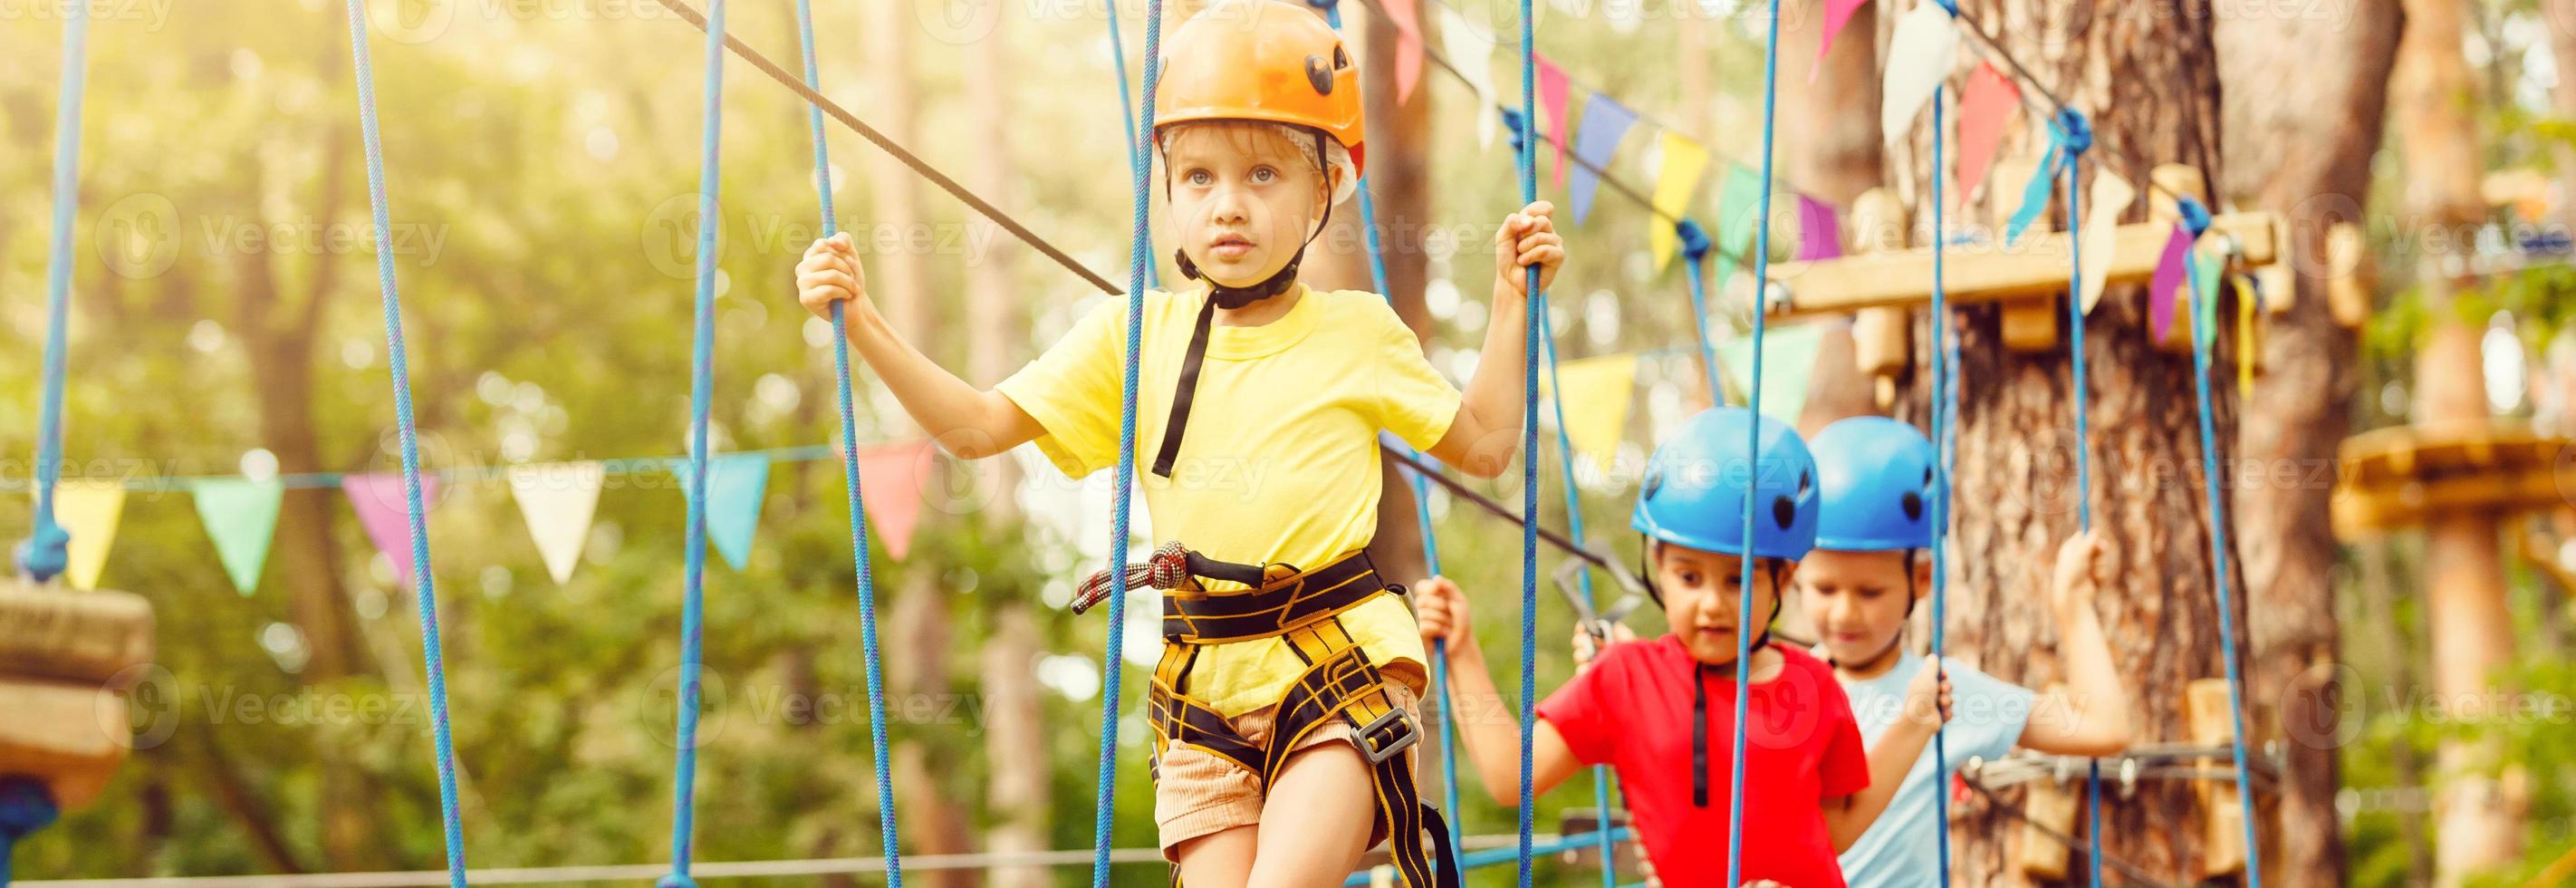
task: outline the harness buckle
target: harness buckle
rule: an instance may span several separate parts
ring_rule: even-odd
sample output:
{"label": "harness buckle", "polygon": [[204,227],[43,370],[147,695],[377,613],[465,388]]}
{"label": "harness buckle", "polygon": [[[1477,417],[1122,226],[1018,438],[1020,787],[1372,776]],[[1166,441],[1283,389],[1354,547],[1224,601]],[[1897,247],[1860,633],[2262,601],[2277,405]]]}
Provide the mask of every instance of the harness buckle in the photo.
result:
{"label": "harness buckle", "polygon": [[1420,733],[1402,708],[1390,708],[1387,712],[1360,729],[1356,741],[1360,750],[1372,765],[1381,764],[1407,750],[1418,742]]}

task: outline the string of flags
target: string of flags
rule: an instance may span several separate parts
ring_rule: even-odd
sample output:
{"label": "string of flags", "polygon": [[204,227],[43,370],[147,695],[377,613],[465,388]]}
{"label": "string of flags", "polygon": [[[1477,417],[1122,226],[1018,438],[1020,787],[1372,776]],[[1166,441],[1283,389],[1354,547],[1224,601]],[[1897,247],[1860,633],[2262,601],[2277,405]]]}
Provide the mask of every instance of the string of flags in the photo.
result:
{"label": "string of flags", "polygon": [[[268,477],[200,476],[172,479],[64,478],[55,489],[56,518],[71,535],[66,579],[77,589],[95,589],[104,570],[130,489],[186,492],[231,585],[245,597],[256,591],[270,550],[287,489],[335,487],[341,491],[370,543],[394,567],[399,583],[410,584],[414,569],[401,475],[386,473],[318,473]],[[548,572],[558,584],[568,583],[589,539],[601,491],[611,476],[664,475],[686,496],[690,469],[686,458],[668,457],[513,465],[490,469],[452,469],[422,473],[423,500],[434,505],[442,485],[494,481],[505,484]],[[837,458],[832,447],[811,446],[718,454],[709,461],[706,516],[709,539],[726,562],[739,572],[749,564],[772,464]],[[870,524],[890,559],[905,559],[924,501],[921,487],[932,468],[935,448],[926,438],[880,444],[860,449],[862,493]]]}

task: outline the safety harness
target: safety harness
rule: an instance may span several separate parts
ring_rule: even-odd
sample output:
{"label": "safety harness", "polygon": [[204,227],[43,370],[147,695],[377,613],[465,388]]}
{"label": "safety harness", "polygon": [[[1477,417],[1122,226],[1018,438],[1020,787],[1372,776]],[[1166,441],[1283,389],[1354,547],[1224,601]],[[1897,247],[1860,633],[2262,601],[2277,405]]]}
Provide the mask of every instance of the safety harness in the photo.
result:
{"label": "safety harness", "polygon": [[[1164,651],[1153,677],[1149,705],[1157,766],[1174,743],[1217,755],[1258,776],[1266,795],[1289,754],[1319,729],[1338,717],[1358,731],[1353,741],[1369,765],[1378,812],[1375,825],[1385,830],[1393,863],[1407,884],[1422,888],[1457,888],[1461,877],[1444,818],[1419,797],[1407,751],[1419,740],[1418,725],[1390,694],[1384,676],[1338,619],[1339,614],[1383,594],[1402,594],[1401,588],[1384,583],[1365,551],[1351,552],[1311,572],[1287,564],[1251,565],[1213,560],[1172,541],[1161,546],[1146,562],[1126,567],[1127,586],[1162,589]],[[1217,710],[1190,694],[1186,679],[1205,645],[1281,638],[1307,667],[1280,699],[1266,745],[1246,740]],[[1084,581],[1070,607],[1079,614],[1107,597],[1115,584],[1106,569]],[[1208,591],[1201,580],[1232,584],[1232,589]]]}

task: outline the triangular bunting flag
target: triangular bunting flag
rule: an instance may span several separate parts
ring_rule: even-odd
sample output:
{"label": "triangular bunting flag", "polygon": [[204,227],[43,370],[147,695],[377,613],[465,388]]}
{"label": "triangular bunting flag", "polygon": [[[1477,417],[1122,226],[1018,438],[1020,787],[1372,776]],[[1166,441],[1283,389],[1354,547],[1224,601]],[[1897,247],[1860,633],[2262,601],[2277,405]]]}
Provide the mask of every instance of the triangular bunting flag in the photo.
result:
{"label": "triangular bunting flag", "polygon": [[2257,296],[2249,282],[2251,275],[2238,275],[2230,278],[2238,305],[2236,339],[2236,349],[2238,361],[2238,389],[2240,397],[2251,396],[2253,389],[2254,372],[2259,352],[2259,341],[2255,319]]}
{"label": "triangular bunting flag", "polygon": [[2007,222],[2004,241],[2008,245],[2016,243],[2046,209],[2050,201],[2057,165],[2062,157],[2062,136],[2052,127],[2050,131],[2050,140],[2042,152],[2039,162],[2024,186],[2021,203]]}
{"label": "triangular bunting flag", "polygon": [[1564,362],[1557,367],[1555,382],[1563,387],[1550,386],[1549,396],[1557,400],[1568,440],[1576,454],[1593,462],[1595,472],[1602,472],[1611,465],[1626,427],[1633,397],[1637,355],[1631,352]]}
{"label": "triangular bunting flag", "polygon": [[605,473],[603,464],[595,462],[511,466],[507,476],[511,491],[549,573],[558,585],[567,583],[587,543]]}
{"label": "triangular bunting flag", "polygon": [[2212,244],[2203,244],[2192,251],[2190,258],[2196,287],[2191,294],[2195,302],[2196,336],[2202,349],[2214,348],[2218,326],[2217,317],[2222,272],[2225,263],[2222,256],[2216,255]]}
{"label": "triangular bunting flag", "polygon": [[900,561],[906,557],[924,498],[921,487],[931,468],[934,450],[929,440],[865,448],[859,452],[862,500],[867,512],[868,524],[874,527],[890,559]]}
{"label": "triangular bunting flag", "polygon": [[1884,62],[1882,138],[1891,142],[1904,137],[1911,129],[1913,118],[1935,97],[1955,63],[1958,39],[1955,21],[1938,3],[1919,3],[1902,16],[1895,27]]}
{"label": "triangular bunting flag", "polygon": [[[1660,135],[1661,159],[1651,204],[1664,217],[1679,218],[1685,215],[1709,160],[1708,151],[1697,142],[1667,129]],[[1668,264],[1677,246],[1677,236],[1672,226],[1659,220],[1650,226],[1650,241],[1655,269],[1659,272]]]}
{"label": "triangular bunting flag", "polygon": [[2172,324],[2177,292],[2187,279],[2187,260],[2193,240],[2186,229],[2177,223],[2163,250],[2150,284],[2149,307],[2152,342],[2165,342]]}
{"label": "triangular bunting flag", "polygon": [[1425,52],[1418,16],[1417,0],[1383,0],[1383,9],[1398,31],[1396,46],[1395,70],[1398,104],[1406,104],[1419,81]]}
{"label": "triangular bunting flag", "polygon": [[1490,149],[1499,129],[1499,118],[1490,110],[1497,104],[1491,66],[1493,43],[1475,29],[1462,14],[1446,6],[1437,6],[1446,57],[1451,66],[1476,96],[1477,137],[1480,150]]}
{"label": "triangular bunting flag", "polygon": [[[1795,426],[1804,407],[1822,339],[1823,327],[1815,324],[1784,325],[1768,330],[1763,343],[1762,413]],[[1742,406],[1747,402],[1743,395],[1753,368],[1753,341],[1748,334],[1716,344],[1730,397],[1729,403]]]}
{"label": "triangular bunting flag", "polygon": [[66,577],[73,587],[80,590],[95,590],[115,534],[126,492],[122,482],[115,479],[65,479],[58,482],[53,494],[54,519],[69,535]]}
{"label": "triangular bunting flag", "polygon": [[1844,29],[1858,9],[1867,4],[1869,0],[1824,0],[1825,13],[1824,28],[1818,53],[1808,79],[1811,84],[1815,81],[1825,58],[1840,31]]}
{"label": "triangular bunting flag", "polygon": [[2086,205],[2080,271],[2082,289],[2080,306],[2087,315],[2099,301],[2107,282],[2107,274],[2116,258],[2119,218],[2136,198],[2135,188],[2123,178],[2107,169],[2098,170]]}
{"label": "triangular bunting flag", "polygon": [[1571,113],[1569,83],[1563,70],[1543,55],[1533,54],[1536,71],[1537,89],[1546,118],[1538,132],[1545,139],[1555,144],[1554,186],[1562,189],[1566,184],[1566,152],[1571,140],[1565,137]]}
{"label": "triangular bunting flag", "polygon": [[1739,163],[1729,162],[1719,196],[1715,250],[1721,261],[1718,283],[1722,287],[1740,258],[1750,256],[1761,219],[1762,180],[1759,171]]}
{"label": "triangular bunting flag", "polygon": [[1580,225],[1587,217],[1598,188],[1599,178],[1594,169],[1607,169],[1620,141],[1637,120],[1636,114],[1608,97],[1596,94],[1589,97],[1574,149],[1576,158],[1584,162],[1574,170],[1569,192],[1575,222]]}
{"label": "triangular bunting flag", "polygon": [[[763,501],[770,463],[768,454],[756,453],[717,454],[710,458],[705,515],[707,538],[738,573],[747,566]],[[681,481],[684,500],[692,487],[690,462],[684,458],[672,463],[672,472]]]}
{"label": "triangular bunting flag", "polygon": [[1957,200],[1964,202],[1974,192],[1987,173],[2011,116],[2019,105],[2019,94],[2016,86],[1989,62],[1980,65],[1970,78],[1960,106],[1959,164]]}
{"label": "triangular bunting flag", "polygon": [[[396,473],[344,475],[341,485],[370,541],[394,566],[398,580],[404,586],[413,585],[414,572],[412,536],[403,476]],[[420,477],[424,511],[437,495],[438,476],[425,474]]]}
{"label": "triangular bunting flag", "polygon": [[196,480],[192,488],[195,507],[225,569],[237,591],[246,596],[256,589],[272,539],[283,489],[276,481],[255,481],[239,478]]}
{"label": "triangular bunting flag", "polygon": [[1797,258],[1802,261],[1816,261],[1838,258],[1843,255],[1840,225],[1840,210],[1833,205],[1809,196],[1799,195],[1800,247]]}

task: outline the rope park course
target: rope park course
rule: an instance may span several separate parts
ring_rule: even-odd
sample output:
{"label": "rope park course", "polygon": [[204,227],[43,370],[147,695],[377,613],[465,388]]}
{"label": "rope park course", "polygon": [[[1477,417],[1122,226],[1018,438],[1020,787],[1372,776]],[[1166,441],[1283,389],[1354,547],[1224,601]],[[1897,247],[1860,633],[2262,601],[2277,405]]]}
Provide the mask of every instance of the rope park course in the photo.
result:
{"label": "rope park course", "polygon": [[[1930,485],[1935,526],[1931,652],[1943,653],[1950,472],[1958,424],[1957,343],[1948,334],[1954,294],[1946,287],[1951,229],[1943,225],[1942,174],[1929,177],[1935,246],[1920,257],[1855,258],[1799,264],[1793,275],[1771,261],[1778,0],[1769,4],[1766,36],[1761,194],[1750,249],[1718,250],[1706,228],[1663,210],[1642,191],[1577,155],[1611,190],[1645,206],[1672,228],[1686,260],[1696,348],[1712,395],[1726,390],[1709,329],[1713,326],[1706,292],[1705,263],[1742,263],[1760,284],[1747,307],[1753,361],[1741,387],[1752,412],[1762,412],[1764,358],[1769,317],[1886,307],[1904,301],[1884,294],[1855,296],[1832,285],[1851,276],[1883,273],[1890,262],[1922,262],[1929,285],[1932,437],[1942,453]],[[1440,571],[1428,492],[1435,484],[1517,525],[1522,532],[1519,828],[1507,856],[1494,850],[1456,854],[1456,863],[1517,866],[1519,884],[1532,881],[1532,863],[1538,856],[1589,847],[1598,853],[1605,888],[1616,887],[1615,846],[1635,837],[1605,821],[1592,833],[1544,838],[1535,831],[1531,793],[1537,677],[1535,671],[1541,542],[1546,542],[1588,566],[1573,571],[1568,604],[1589,618],[1596,612],[1591,570],[1604,570],[1633,600],[1643,583],[1615,558],[1587,546],[1561,402],[1553,400],[1567,529],[1551,532],[1540,516],[1538,403],[1541,371],[1555,379],[1559,362],[1538,268],[1528,268],[1532,323],[1525,337],[1522,503],[1516,514],[1444,475],[1413,449],[1390,439],[1382,444],[1405,470],[1415,493],[1425,558],[1433,574]],[[1148,0],[1140,101],[1128,109],[1134,219],[1128,281],[1123,289],[1087,268],[819,92],[815,36],[808,0],[795,3],[803,73],[799,77],[725,31],[726,0],[711,0],[702,14],[679,0],[656,0],[705,33],[699,213],[712,219],[717,207],[724,57],[730,52],[806,100],[819,213],[825,232],[838,230],[825,142],[827,116],[880,148],[1108,295],[1126,295],[1129,342],[1142,336],[1143,299],[1155,267],[1149,221],[1155,93],[1160,74],[1161,0]],[[669,867],[658,875],[665,888],[695,885],[697,877],[753,874],[727,864],[693,865],[696,753],[716,286],[714,227],[701,225],[695,284],[681,685]],[[86,19],[75,13],[65,19],[66,50],[54,159],[53,237],[35,530],[17,560],[38,586],[60,573],[66,534],[51,518],[51,492],[61,464],[61,416]],[[834,367],[875,771],[882,863],[812,872],[878,872],[892,885],[901,885],[906,859],[898,853],[898,822],[889,772],[876,595],[860,491],[857,414],[845,321],[836,305]],[[1934,0],[1953,27],[1988,57],[2005,62],[2015,78],[2046,103],[2052,167],[2063,178],[2069,228],[2064,237],[2070,259],[2063,280],[2078,437],[2088,441],[2084,358],[2086,280],[2078,167],[2091,139],[2085,118],[2034,77],[1949,0]],[[467,869],[435,588],[427,569],[412,575],[433,725],[448,885],[636,877],[634,868],[545,868],[484,874]],[[2204,293],[2199,273],[2187,273],[2189,302],[2179,308],[2192,322],[2186,335],[2194,367],[2222,638],[2234,638],[2209,377],[2214,333],[2204,312],[2216,293]],[[389,365],[393,380],[412,564],[429,564],[429,541],[423,516],[422,478],[405,358],[401,300],[391,251],[376,251]],[[1147,859],[1113,847],[1122,632],[1108,632],[1094,848],[1091,850],[1094,886],[1107,886],[1112,866]],[[67,771],[0,775],[0,884],[9,844],[87,800]],[[370,67],[368,10],[361,0],[348,0],[351,47],[373,220],[379,244],[390,240],[386,178]],[[1496,106],[1512,135],[1521,200],[1536,200],[1537,145],[1563,137],[1540,130],[1534,19],[1529,0],[1521,0],[1519,107]],[[2269,264],[2280,245],[2277,221],[2246,215],[2216,218],[2194,197],[2151,183],[2174,198],[2182,229],[2195,240],[2212,231],[2230,239],[2235,251],[2224,258],[2240,271]],[[2229,714],[2235,722],[2228,746],[2252,884],[2260,885],[2253,777],[2259,773],[2246,745],[2237,656],[2233,643],[2223,646]],[[1123,381],[1125,408],[1116,471],[1111,564],[1128,564],[1130,495],[1135,486],[1137,390],[1141,373],[1136,350],[1129,350]],[[1727,885],[1741,881],[1748,670],[1736,669]],[[2157,883],[2144,869],[2106,856],[2097,815],[2103,803],[2099,762],[2087,764],[2090,835],[2080,840],[2096,886],[2106,864],[2134,882]],[[1371,189],[1364,173],[1357,194],[1372,279],[1379,294],[1390,292]],[[1966,296],[1981,301],[2028,300],[2036,285],[2015,277],[2020,271],[1978,273]],[[1933,168],[1942,171],[1948,78],[1928,97]],[[1121,625],[1132,573],[1109,570],[1108,614],[1112,626]],[[1444,747],[1449,747],[1453,709],[1436,651],[1432,665]],[[1614,810],[1619,787],[1607,769],[1595,766],[1593,795],[1601,813]],[[1441,754],[1446,810],[1458,811],[1455,754]],[[1941,882],[1949,882],[1948,794],[1941,794]],[[1743,559],[1741,612],[1751,612],[1754,559]],[[2090,488],[2089,447],[2077,447],[2078,487]],[[2105,272],[2109,281],[2134,282],[2149,275],[2128,265]],[[1313,0],[1333,27],[1342,27],[1342,9],[1333,0]],[[999,857],[933,861],[934,869],[988,864]],[[81,777],[114,767],[121,753],[92,760]],[[1745,550],[1751,551],[1755,503],[1745,500]],[[0,606],[53,592],[12,588]],[[1948,773],[1949,754],[1935,734],[1937,771]],[[1750,636],[1736,634],[1738,663],[1750,659]],[[1432,55],[1439,68],[1466,79],[1448,60]],[[14,651],[0,651],[0,667],[23,659]],[[1448,846],[1463,849],[1471,843],[1453,831]],[[1757,433],[1747,439],[1758,462],[1762,440]],[[1123,57],[1119,61],[1122,106],[1127,100]],[[1369,873],[1352,876],[1353,884],[1368,884]],[[102,681],[103,675],[55,676]],[[389,878],[377,884],[424,884]],[[2075,847],[2079,840],[2060,834],[2058,840]],[[192,880],[155,880],[155,884],[185,884]]]}

